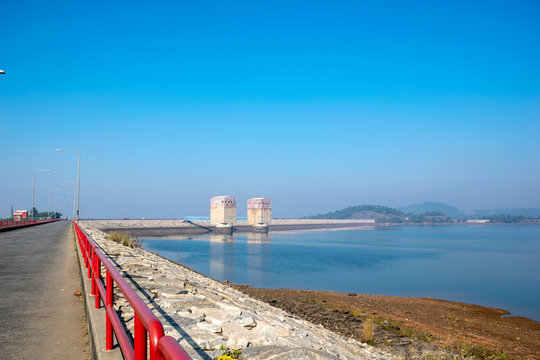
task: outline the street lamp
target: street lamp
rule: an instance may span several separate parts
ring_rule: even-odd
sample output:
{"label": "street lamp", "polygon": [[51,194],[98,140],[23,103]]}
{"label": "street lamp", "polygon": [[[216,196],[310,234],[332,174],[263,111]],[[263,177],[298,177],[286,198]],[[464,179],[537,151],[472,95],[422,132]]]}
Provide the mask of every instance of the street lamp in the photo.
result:
{"label": "street lamp", "polygon": [[76,149],[56,149],[57,152],[64,151],[74,151],[78,153],[78,168],[77,187],[77,204],[76,219],[78,222],[79,218],[79,207],[80,183],[80,152]]}
{"label": "street lamp", "polygon": [[34,207],[35,189],[35,183],[36,173],[41,171],[44,172],[50,172],[50,169],[35,169],[33,175],[33,184],[32,203],[32,208],[31,210],[32,220],[34,220]]}

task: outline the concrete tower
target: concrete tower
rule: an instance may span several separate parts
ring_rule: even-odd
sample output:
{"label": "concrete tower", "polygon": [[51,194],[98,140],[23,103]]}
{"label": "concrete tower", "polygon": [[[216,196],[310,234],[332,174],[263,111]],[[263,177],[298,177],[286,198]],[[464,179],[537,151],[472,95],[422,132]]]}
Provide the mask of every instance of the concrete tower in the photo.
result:
{"label": "concrete tower", "polygon": [[213,225],[221,224],[223,223],[234,224],[236,217],[236,199],[231,196],[217,196],[210,199],[210,223]]}
{"label": "concrete tower", "polygon": [[248,200],[248,223],[252,225],[260,223],[270,224],[271,220],[271,200],[267,198],[253,198]]}

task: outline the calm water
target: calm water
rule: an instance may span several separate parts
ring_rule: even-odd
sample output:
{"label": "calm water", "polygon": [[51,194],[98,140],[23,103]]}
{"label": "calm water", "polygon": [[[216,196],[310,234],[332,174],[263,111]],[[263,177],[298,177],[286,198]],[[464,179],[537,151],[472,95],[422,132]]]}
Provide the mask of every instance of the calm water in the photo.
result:
{"label": "calm water", "polygon": [[477,304],[505,309],[516,315],[525,316],[540,322],[540,226],[479,226],[409,227],[372,228],[361,230],[275,232],[268,234],[206,235],[190,237],[148,238],[143,241],[146,249],[186,265],[215,279],[269,288],[292,288],[388,295],[431,297]]}

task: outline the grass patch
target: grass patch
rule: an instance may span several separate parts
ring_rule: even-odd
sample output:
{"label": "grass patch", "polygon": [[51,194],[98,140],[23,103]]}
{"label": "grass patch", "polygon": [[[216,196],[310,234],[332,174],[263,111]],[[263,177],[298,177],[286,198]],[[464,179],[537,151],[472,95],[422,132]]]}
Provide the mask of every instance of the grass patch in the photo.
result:
{"label": "grass patch", "polygon": [[450,350],[454,351],[461,355],[462,358],[471,358],[479,360],[519,360],[519,358],[509,355],[503,351],[500,351],[487,348],[480,345],[474,345],[462,342],[462,343],[452,346]]}
{"label": "grass patch", "polygon": [[414,328],[408,327],[396,321],[388,319],[367,317],[361,314],[357,311],[349,311],[340,309],[333,304],[317,301],[316,303],[320,306],[344,313],[350,316],[364,318],[363,323],[363,333],[365,341],[373,341],[373,323],[377,324],[383,329],[399,335],[415,338],[423,342],[430,343],[436,340],[435,336]]}
{"label": "grass patch", "polygon": [[128,247],[133,248],[138,248],[142,247],[143,241],[138,239],[134,239],[127,234],[126,233],[112,232],[108,234],[107,238],[113,241],[121,244]]}
{"label": "grass patch", "polygon": [[[449,317],[447,320],[453,329],[452,334],[461,333],[461,340],[455,341],[450,345],[441,346],[441,349],[445,349],[457,354],[453,356],[426,354],[424,360],[512,360],[520,360],[520,358],[507,354],[506,352],[492,349],[479,345],[470,344],[468,338],[466,331],[470,325],[467,321],[459,320]],[[399,335],[414,338],[425,343],[433,343],[442,339],[441,338],[416,328],[406,326],[399,322],[391,319],[368,316],[357,311],[344,310],[331,303],[318,301],[314,301],[314,303],[322,307],[354,317],[362,319],[362,333],[363,341],[371,345],[375,344],[374,333],[374,324],[378,325],[384,330]],[[397,357],[404,360],[413,358],[413,354],[404,353]],[[452,333],[447,336],[451,338]]]}
{"label": "grass patch", "polygon": [[375,323],[385,330],[400,335],[418,339],[423,342],[430,343],[437,339],[435,336],[414,328],[405,326],[398,322],[390,319],[374,318]]}
{"label": "grass patch", "polygon": [[374,336],[374,328],[373,319],[368,317],[367,319],[366,317],[362,323],[363,333],[363,337],[365,342],[371,345],[373,344]]}

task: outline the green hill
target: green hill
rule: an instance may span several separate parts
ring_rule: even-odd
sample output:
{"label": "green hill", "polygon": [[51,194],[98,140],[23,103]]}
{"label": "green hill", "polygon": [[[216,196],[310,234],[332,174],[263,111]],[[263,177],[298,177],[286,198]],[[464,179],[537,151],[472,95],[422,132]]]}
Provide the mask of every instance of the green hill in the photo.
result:
{"label": "green hill", "polygon": [[384,217],[389,216],[402,217],[406,215],[399,210],[388,207],[376,205],[361,205],[359,206],[354,206],[328,213],[309,216],[306,218],[313,219],[351,219],[366,218],[361,216],[361,214],[371,213],[380,215]]}
{"label": "green hill", "polygon": [[410,213],[418,215],[424,214],[430,212],[439,212],[444,213],[448,217],[460,219],[466,217],[466,213],[456,207],[440,202],[423,202],[425,203],[411,205],[398,208],[400,210],[406,213]]}
{"label": "green hill", "polygon": [[342,219],[346,220],[365,219],[372,219],[379,223],[443,223],[450,222],[450,219],[446,218],[444,213],[437,211],[429,211],[420,215],[416,215],[411,213],[405,213],[400,210],[384,206],[376,205],[361,205],[357,206],[353,206],[343,209],[323,214],[314,215],[306,217],[308,219]]}

